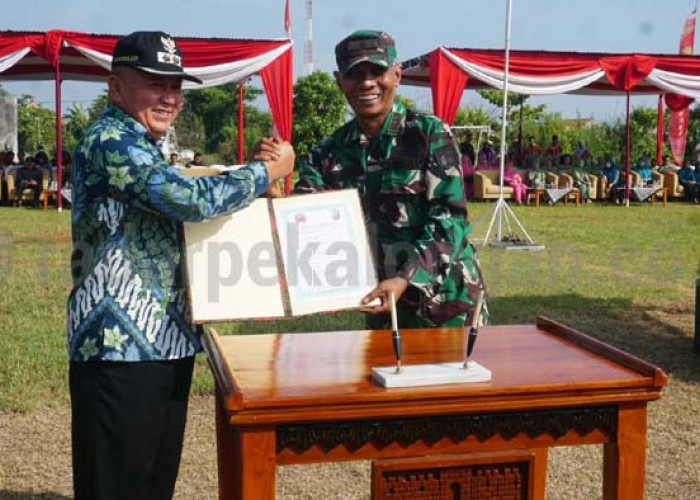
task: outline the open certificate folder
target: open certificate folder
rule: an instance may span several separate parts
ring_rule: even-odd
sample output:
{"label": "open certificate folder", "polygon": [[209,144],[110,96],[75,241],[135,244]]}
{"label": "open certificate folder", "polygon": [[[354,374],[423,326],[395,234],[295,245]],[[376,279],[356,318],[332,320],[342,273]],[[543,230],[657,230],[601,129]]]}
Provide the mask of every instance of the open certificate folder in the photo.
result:
{"label": "open certificate folder", "polygon": [[185,249],[191,306],[194,321],[198,323],[238,319],[285,317],[360,307],[360,300],[378,284],[359,197],[355,190],[336,191],[274,199],[258,199],[248,207],[231,215],[205,222],[185,224]]}

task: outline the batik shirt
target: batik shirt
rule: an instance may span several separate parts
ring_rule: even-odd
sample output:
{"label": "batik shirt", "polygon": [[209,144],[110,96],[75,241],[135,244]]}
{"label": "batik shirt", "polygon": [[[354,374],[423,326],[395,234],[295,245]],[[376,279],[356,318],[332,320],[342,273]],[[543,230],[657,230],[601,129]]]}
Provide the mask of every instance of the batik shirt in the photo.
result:
{"label": "batik shirt", "polygon": [[427,322],[423,325],[457,326],[463,325],[467,315],[471,315],[477,295],[482,283],[474,249],[467,240],[470,231],[463,191],[459,154],[449,127],[435,116],[412,112],[399,103],[394,103],[392,110],[387,116],[378,136],[370,139],[363,134],[355,119],[349,122],[311,149],[307,160],[302,164],[295,192],[306,193],[331,189],[356,188],[360,193],[379,278],[403,277],[410,283],[399,304]]}
{"label": "batik shirt", "polygon": [[77,147],[74,157],[72,174],[73,190],[72,225],[73,249],[71,259],[73,286],[67,305],[67,339],[69,358],[74,361],[104,360],[129,361],[177,359],[192,356],[201,349],[200,341],[191,324],[181,265],[182,221],[199,221],[243,208],[264,191],[269,181],[264,163],[257,162],[235,171],[212,177],[193,177],[182,174],[164,160],[158,145],[147,133],[143,126],[116,106],[108,105],[106,111],[89,129]]}

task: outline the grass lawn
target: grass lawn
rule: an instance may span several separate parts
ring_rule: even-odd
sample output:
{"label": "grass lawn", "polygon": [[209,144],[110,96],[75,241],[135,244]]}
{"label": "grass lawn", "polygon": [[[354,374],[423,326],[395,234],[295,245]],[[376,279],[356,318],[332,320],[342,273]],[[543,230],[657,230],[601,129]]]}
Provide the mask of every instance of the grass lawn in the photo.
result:
{"label": "grass lawn", "polygon": [[[693,351],[694,289],[700,266],[700,207],[674,202],[668,205],[634,204],[629,208],[612,205],[513,207],[518,217],[537,242],[547,246],[543,251],[534,252],[478,247],[488,289],[488,300],[493,324],[533,323],[538,314],[547,315],[659,365],[670,377],[663,398],[649,406],[647,498],[681,499],[698,498],[700,451],[700,356]],[[0,488],[0,498],[23,498],[34,490],[49,498],[65,498],[46,491],[70,493],[67,370],[64,330],[66,299],[69,293],[70,213],[0,207],[0,451]],[[176,498],[213,498],[216,494],[214,431],[200,422],[211,422],[211,398],[199,398],[192,424],[187,424],[191,440],[186,444]],[[601,446],[553,448],[550,453],[547,497],[559,500],[600,498]],[[278,489],[285,489],[284,498],[331,498],[313,488],[317,483],[333,491],[355,492],[347,498],[367,498],[368,467],[354,464],[339,464],[329,478],[318,473],[324,466],[278,468]],[[216,325],[219,333],[240,334],[363,328],[363,318],[358,312],[274,322],[241,322]],[[472,203],[469,208],[476,236],[483,235],[495,206],[491,203]],[[199,358],[193,392],[207,395],[212,393],[213,382],[203,357]],[[1,484],[20,472],[20,478],[4,488]],[[39,430],[43,440],[27,440]]]}
{"label": "grass lawn", "polygon": [[[667,206],[635,203],[629,208],[607,205],[535,207],[513,207],[517,216],[536,241],[547,246],[542,252],[511,251],[479,246],[481,264],[485,273],[493,324],[533,323],[536,314],[548,315],[659,364],[668,371],[677,353],[664,347],[669,341],[684,354],[691,350],[691,312],[700,257],[700,208],[688,204],[672,203]],[[70,213],[4,207],[0,209],[0,275],[3,291],[0,297],[0,410],[28,411],[48,401],[67,403],[67,365],[64,344],[65,302],[69,291]],[[363,328],[363,318],[358,312],[333,315],[319,315],[287,321],[226,323],[216,326],[220,333],[296,332]],[[475,236],[483,236],[494,210],[492,203],[472,203],[469,208]],[[203,359],[199,359],[194,388],[197,393],[212,392],[212,381]],[[680,315],[688,318],[679,324],[667,319]],[[678,366],[678,370],[698,373],[696,368]]]}

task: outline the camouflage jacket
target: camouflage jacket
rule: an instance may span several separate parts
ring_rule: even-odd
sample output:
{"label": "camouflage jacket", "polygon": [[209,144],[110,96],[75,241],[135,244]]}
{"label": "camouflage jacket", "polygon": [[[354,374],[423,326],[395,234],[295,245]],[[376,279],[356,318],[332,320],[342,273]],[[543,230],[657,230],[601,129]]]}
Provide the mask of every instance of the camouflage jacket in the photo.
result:
{"label": "camouflage jacket", "polygon": [[109,105],[103,114],[88,130],[75,151],[72,172],[73,193],[72,222],[73,249],[71,259],[73,286],[67,305],[67,340],[70,359],[74,361],[102,360],[121,361],[146,361],[175,359],[192,356],[202,348],[190,320],[181,267],[182,221],[196,221],[233,212],[246,206],[267,187],[268,177],[264,164],[257,162],[238,170],[213,177],[192,177],[181,173],[165,161],[156,142],[148,136],[144,127],[118,107]]}
{"label": "camouflage jacket", "polygon": [[423,326],[437,325],[448,326],[463,324],[473,307],[474,298],[482,284],[475,253],[467,238],[470,231],[463,191],[459,154],[449,127],[433,115],[415,113],[396,102],[385,120],[378,137],[370,139],[363,134],[355,119],[349,122],[311,149],[307,160],[303,162],[295,192],[306,193],[330,189],[356,188],[360,193],[379,278],[404,277],[410,284],[398,305],[424,320]]}

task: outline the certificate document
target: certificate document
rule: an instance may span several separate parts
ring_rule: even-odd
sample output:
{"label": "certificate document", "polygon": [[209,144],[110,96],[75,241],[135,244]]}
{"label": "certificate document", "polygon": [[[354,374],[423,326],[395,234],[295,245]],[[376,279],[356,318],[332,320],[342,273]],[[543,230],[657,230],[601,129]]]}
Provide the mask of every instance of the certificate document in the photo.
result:
{"label": "certificate document", "polygon": [[355,190],[336,191],[274,199],[258,199],[248,207],[231,215],[200,223],[185,223],[185,250],[189,297],[194,321],[198,323],[249,318],[276,318],[356,308],[360,307],[360,300],[377,285],[377,278],[359,197]]}

